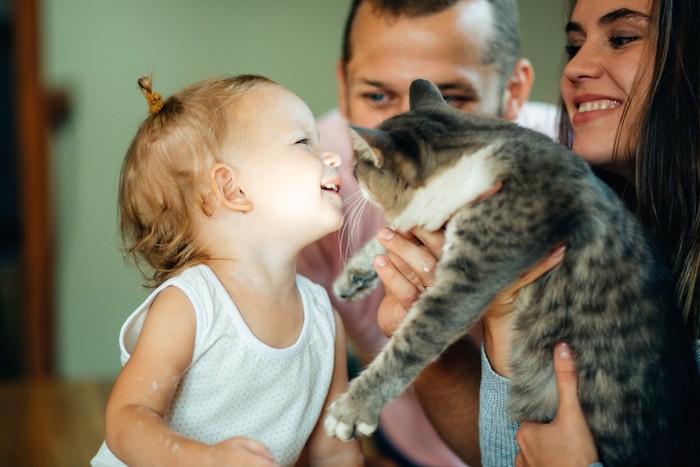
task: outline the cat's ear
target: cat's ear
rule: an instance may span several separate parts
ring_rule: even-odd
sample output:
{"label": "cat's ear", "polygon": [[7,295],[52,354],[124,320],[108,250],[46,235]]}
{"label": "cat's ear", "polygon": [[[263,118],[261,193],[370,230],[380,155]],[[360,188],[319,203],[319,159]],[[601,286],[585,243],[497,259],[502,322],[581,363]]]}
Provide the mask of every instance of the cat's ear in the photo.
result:
{"label": "cat's ear", "polygon": [[393,141],[388,133],[382,130],[376,129],[371,129],[349,125],[348,129],[353,149],[358,157],[372,161],[376,167],[381,168],[383,164],[383,153],[388,152],[393,146]]}
{"label": "cat's ear", "polygon": [[442,105],[446,103],[439,88],[435,84],[428,80],[424,79],[416,79],[410,84],[409,95],[410,109],[413,110],[421,107],[428,106]]}
{"label": "cat's ear", "polygon": [[234,211],[245,213],[250,212],[253,208],[253,203],[247,197],[244,189],[240,181],[240,173],[237,169],[221,163],[217,163],[210,169],[210,187],[213,193],[224,206]]}

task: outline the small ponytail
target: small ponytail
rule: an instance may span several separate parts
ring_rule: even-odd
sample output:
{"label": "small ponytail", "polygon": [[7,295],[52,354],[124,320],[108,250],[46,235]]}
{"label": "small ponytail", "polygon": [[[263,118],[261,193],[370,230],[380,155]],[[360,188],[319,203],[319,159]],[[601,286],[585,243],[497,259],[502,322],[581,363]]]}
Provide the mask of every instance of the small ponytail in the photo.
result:
{"label": "small ponytail", "polygon": [[149,113],[152,115],[157,114],[163,107],[164,103],[160,94],[152,91],[152,80],[150,75],[146,77],[141,77],[138,81],[138,85],[141,91],[144,95],[147,101],[149,108]]}

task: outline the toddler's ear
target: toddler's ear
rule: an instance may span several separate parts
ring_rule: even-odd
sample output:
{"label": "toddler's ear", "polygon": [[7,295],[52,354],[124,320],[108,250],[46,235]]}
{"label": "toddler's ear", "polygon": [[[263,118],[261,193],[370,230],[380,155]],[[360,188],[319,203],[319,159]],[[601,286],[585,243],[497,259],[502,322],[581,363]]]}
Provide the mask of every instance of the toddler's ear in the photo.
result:
{"label": "toddler's ear", "polygon": [[222,204],[229,209],[245,213],[250,212],[253,208],[252,202],[247,199],[243,187],[240,183],[238,170],[225,164],[217,163],[210,169],[210,187]]}

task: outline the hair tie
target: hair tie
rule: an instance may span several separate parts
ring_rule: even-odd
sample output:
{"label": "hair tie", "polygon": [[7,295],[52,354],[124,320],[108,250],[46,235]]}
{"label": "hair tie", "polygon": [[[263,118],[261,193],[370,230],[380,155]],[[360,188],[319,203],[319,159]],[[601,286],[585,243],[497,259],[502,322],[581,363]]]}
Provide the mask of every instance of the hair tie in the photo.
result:
{"label": "hair tie", "polygon": [[157,114],[162,108],[164,104],[162,97],[160,93],[152,91],[151,78],[150,76],[146,77],[143,77],[138,80],[138,84],[140,89],[144,95],[147,101],[149,108],[149,113],[152,115]]}
{"label": "hair tie", "polygon": [[148,92],[145,96],[149,106],[149,111],[151,115],[156,114],[162,109],[164,103],[160,94],[156,92]]}

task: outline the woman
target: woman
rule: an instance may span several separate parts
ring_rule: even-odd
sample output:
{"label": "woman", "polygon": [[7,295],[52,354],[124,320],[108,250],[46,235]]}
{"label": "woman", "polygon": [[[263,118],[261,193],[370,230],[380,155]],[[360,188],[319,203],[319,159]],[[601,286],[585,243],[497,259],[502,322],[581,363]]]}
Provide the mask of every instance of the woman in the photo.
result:
{"label": "woman", "polygon": [[[677,297],[691,334],[698,339],[700,249],[700,37],[694,29],[700,20],[700,4],[695,0],[580,0],[573,3],[566,30],[569,58],[562,77],[562,141],[592,165],[605,181],[613,186],[638,216],[668,261],[677,285]],[[597,461],[596,449],[578,404],[574,366],[566,347],[558,346],[554,354],[561,403],[558,417],[547,426],[523,422],[517,437],[520,449],[515,465],[585,465]],[[383,241],[389,252],[388,257],[378,258],[375,264],[389,294],[380,308],[379,323],[388,331],[395,327],[422,287],[434,281],[431,268],[442,245],[440,235],[416,232],[421,241],[394,235]],[[475,424],[454,422],[454,409],[438,401],[458,402],[465,412],[475,405],[473,374],[471,383],[455,381],[448,371],[456,365],[448,356],[426,371],[414,385],[438,431],[462,454],[473,452],[476,446],[464,446],[464,431]],[[484,319],[484,348],[493,372],[508,377],[509,320],[513,295],[523,286],[557,263],[557,256],[546,259],[517,284],[502,294]],[[482,382],[482,405],[487,394]],[[457,359],[463,359],[461,352],[453,351]],[[459,343],[468,350],[469,344]]]}

